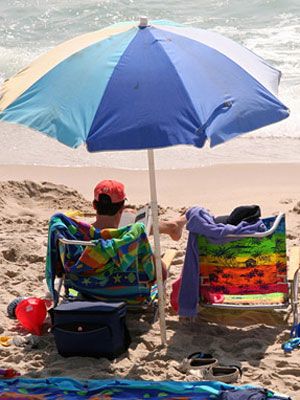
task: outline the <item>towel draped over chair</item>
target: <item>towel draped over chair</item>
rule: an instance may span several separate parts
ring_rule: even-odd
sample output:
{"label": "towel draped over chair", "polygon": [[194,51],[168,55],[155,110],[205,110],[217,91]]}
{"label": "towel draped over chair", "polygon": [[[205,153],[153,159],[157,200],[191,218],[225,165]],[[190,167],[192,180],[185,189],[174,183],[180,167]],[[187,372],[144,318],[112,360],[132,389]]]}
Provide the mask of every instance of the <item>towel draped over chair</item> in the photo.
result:
{"label": "towel draped over chair", "polygon": [[[126,301],[133,304],[141,303],[149,297],[151,292],[151,285],[155,279],[155,272],[152,249],[147,237],[144,224],[137,223],[116,229],[107,229],[99,230],[89,224],[70,218],[63,214],[55,214],[50,220],[49,224],[47,258],[46,263],[46,280],[51,293],[55,298],[54,280],[56,276],[65,275],[65,286],[89,297],[101,300],[120,301]],[[62,245],[58,240],[62,238],[73,240],[94,241],[95,246],[83,247],[79,245]]]}

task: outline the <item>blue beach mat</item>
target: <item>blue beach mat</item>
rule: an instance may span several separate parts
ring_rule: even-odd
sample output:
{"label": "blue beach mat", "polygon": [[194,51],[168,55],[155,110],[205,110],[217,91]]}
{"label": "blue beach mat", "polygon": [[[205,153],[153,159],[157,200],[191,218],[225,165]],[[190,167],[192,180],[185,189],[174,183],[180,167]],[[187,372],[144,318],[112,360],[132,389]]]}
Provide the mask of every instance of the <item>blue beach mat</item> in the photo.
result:
{"label": "blue beach mat", "polygon": [[54,377],[46,379],[35,379],[21,378],[4,380],[0,380],[0,400],[7,399],[30,400],[59,400],[83,399],[96,400],[129,399],[153,399],[174,400],[178,399],[193,400],[242,400],[252,399],[259,400],[269,399],[276,400],[287,400],[289,397],[278,395],[273,392],[266,389],[258,388],[251,385],[237,386],[230,385],[219,382],[206,381],[200,382],[183,382],[163,381],[159,382],[149,381],[119,380],[92,380],[80,381],[69,378],[59,378]]}

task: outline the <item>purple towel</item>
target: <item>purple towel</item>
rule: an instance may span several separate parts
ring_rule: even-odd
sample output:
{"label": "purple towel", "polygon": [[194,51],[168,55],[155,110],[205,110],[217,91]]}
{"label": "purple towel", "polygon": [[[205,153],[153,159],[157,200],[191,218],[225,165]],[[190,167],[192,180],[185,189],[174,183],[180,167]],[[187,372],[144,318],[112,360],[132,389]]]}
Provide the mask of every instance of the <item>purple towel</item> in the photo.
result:
{"label": "purple towel", "polygon": [[236,240],[235,238],[226,238],[227,235],[253,234],[253,233],[265,231],[265,226],[261,220],[253,224],[242,222],[236,226],[228,224],[216,223],[212,215],[205,209],[201,207],[192,207],[186,212],[187,222],[187,229],[189,233],[185,258],[181,279],[181,285],[179,293],[179,315],[191,317],[197,315],[197,306],[199,302],[199,259],[197,237],[199,235],[206,236],[212,243],[221,244]]}

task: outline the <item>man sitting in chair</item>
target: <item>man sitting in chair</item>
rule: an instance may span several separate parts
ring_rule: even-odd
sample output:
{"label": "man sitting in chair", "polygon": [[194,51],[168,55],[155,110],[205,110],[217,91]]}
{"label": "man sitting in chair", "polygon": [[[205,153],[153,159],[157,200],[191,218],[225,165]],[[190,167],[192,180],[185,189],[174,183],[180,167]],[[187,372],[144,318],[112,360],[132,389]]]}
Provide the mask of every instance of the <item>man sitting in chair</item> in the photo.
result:
{"label": "man sitting in chair", "polygon": [[[133,212],[125,207],[125,202],[126,198],[125,189],[123,184],[114,180],[104,180],[99,182],[94,189],[94,195],[93,206],[96,212],[96,221],[91,225],[100,230],[108,228],[118,228],[121,220],[122,214],[126,212]],[[181,216],[177,219],[170,221],[159,221],[159,231],[160,233],[169,235],[173,240],[178,241],[181,237],[183,228],[186,223],[186,216]],[[165,266],[162,262],[163,274],[163,278],[166,279],[167,272],[166,271]]]}
{"label": "man sitting in chair", "polygon": [[[118,301],[124,299],[128,302],[139,302],[151,295],[151,288],[155,280],[154,260],[148,237],[146,224],[136,223],[130,224],[120,222],[122,214],[126,211],[125,202],[126,197],[123,183],[111,180],[104,180],[97,184],[94,190],[93,206],[96,212],[94,223],[90,224],[60,213],[53,215],[49,222],[48,245],[46,264],[46,278],[48,286],[53,297],[57,300],[57,294],[54,287],[55,276],[65,276],[64,285],[66,289],[73,289],[84,295],[102,300]],[[160,233],[167,234],[174,240],[179,240],[186,221],[185,216],[181,216],[172,221],[160,221],[159,226]],[[165,266],[163,264],[163,277],[166,278],[167,274]]]}

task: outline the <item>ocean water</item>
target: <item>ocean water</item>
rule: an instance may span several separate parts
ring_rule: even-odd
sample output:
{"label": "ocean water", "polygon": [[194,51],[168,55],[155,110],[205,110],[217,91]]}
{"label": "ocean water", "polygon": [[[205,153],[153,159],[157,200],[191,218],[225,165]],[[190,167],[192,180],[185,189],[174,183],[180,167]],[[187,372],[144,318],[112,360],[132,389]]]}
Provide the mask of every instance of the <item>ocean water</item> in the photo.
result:
{"label": "ocean water", "polygon": [[[279,98],[292,110],[289,118],[281,122],[247,134],[214,149],[206,148],[200,150],[185,146],[156,151],[156,161],[158,168],[184,168],[221,163],[258,162],[300,162],[300,0],[193,0],[177,1],[115,0],[0,0],[0,82],[28,64],[39,55],[61,42],[86,32],[100,29],[110,24],[126,20],[138,20],[140,15],[147,15],[149,19],[167,19],[194,26],[212,30],[225,35],[242,44],[264,58],[283,73],[279,90]],[[84,166],[88,165],[111,166],[126,168],[147,168],[145,152],[133,152],[88,154],[84,147],[75,150],[70,149],[40,134],[24,128],[1,123],[0,128],[0,164],[23,164]]]}

